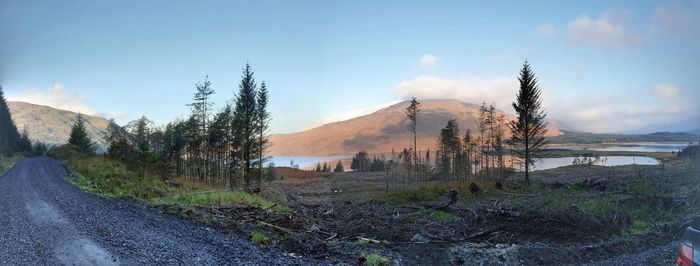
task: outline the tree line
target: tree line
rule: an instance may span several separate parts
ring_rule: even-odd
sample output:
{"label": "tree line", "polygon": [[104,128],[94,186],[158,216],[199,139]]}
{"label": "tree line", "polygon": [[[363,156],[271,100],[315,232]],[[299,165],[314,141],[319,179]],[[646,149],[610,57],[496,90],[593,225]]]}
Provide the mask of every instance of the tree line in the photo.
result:
{"label": "tree line", "polygon": [[[144,116],[123,126],[118,125],[113,119],[109,123],[107,140],[109,144],[107,156],[127,163],[139,170],[141,175],[152,174],[166,179],[180,177],[214,186],[251,191],[261,191],[264,180],[272,179],[275,173],[273,167],[265,167],[265,163],[270,160],[266,153],[269,147],[268,134],[271,116],[268,110],[270,97],[266,82],[257,83],[252,67],[247,63],[243,69],[240,82],[231,102],[226,104],[219,110],[213,110],[212,95],[216,94],[208,77],[195,85],[192,101],[188,106],[192,109],[188,118],[172,121],[161,127],[155,126],[153,122]],[[79,115],[72,131],[70,144],[75,146],[86,152],[94,152],[95,146],[85,130],[83,119]]]}
{"label": "tree line", "polygon": [[33,144],[32,140],[30,139],[28,129],[25,124],[22,131],[20,132],[13,121],[11,112],[10,112],[9,107],[5,98],[3,89],[0,86],[0,156],[10,156],[17,153],[22,153],[28,155],[42,155],[46,153],[47,147],[44,143],[38,142]]}

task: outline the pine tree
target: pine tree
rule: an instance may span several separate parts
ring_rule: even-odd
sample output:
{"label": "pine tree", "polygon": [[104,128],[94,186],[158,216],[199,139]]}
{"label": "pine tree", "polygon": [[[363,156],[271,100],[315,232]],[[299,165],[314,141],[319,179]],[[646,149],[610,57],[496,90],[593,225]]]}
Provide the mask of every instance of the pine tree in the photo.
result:
{"label": "pine tree", "polygon": [[32,143],[31,139],[29,135],[29,130],[26,124],[23,128],[22,132],[20,135],[19,147],[19,151],[24,152],[31,152],[32,150]]}
{"label": "pine tree", "polygon": [[413,134],[413,167],[415,172],[417,160],[418,162],[417,145],[417,125],[418,117],[421,111],[420,106],[420,102],[414,96],[406,110],[406,115],[410,122],[409,127],[410,132]]}
{"label": "pine tree", "polygon": [[450,119],[445,127],[441,130],[439,139],[440,149],[440,163],[438,166],[444,177],[453,176],[457,168],[458,154],[461,148],[461,140],[459,136],[459,127],[457,121],[454,119]]}
{"label": "pine tree", "polygon": [[525,180],[529,186],[529,166],[534,163],[533,156],[540,152],[546,144],[545,135],[547,128],[546,115],[542,109],[541,104],[541,93],[535,75],[527,61],[525,61],[521,70],[519,79],[520,87],[516,97],[516,101],[512,103],[518,118],[509,124],[512,134],[512,141],[515,146],[514,151],[517,157],[523,160],[525,164]]}
{"label": "pine tree", "polygon": [[336,173],[340,173],[344,172],[344,168],[342,163],[343,162],[339,161],[338,162],[336,165],[334,170],[332,171]]}
{"label": "pine tree", "polygon": [[76,118],[74,125],[72,127],[69,138],[68,143],[76,147],[85,153],[94,153],[96,148],[97,148],[97,144],[90,138],[85,125],[85,120],[82,114],[79,113]]}
{"label": "pine tree", "polygon": [[241,161],[242,165],[242,176],[245,183],[245,189],[250,191],[251,171],[256,165],[256,154],[257,130],[256,102],[257,86],[254,77],[254,73],[249,64],[246,63],[239,86],[239,90],[235,102],[235,108],[233,124],[234,134],[235,141],[239,144],[240,148],[238,157]]}
{"label": "pine tree", "polygon": [[4,93],[2,87],[0,87],[0,155],[9,155],[15,152],[19,151],[19,146],[20,136],[12,118],[9,108],[6,101],[4,97]]}
{"label": "pine tree", "polygon": [[268,140],[266,136],[269,129],[269,125],[271,118],[271,116],[267,109],[269,102],[269,95],[265,81],[263,81],[257,94],[256,102],[257,130],[258,137],[257,141],[258,159],[259,174],[258,179],[258,190],[260,190],[263,177],[263,165],[267,158],[264,157],[267,150]]}
{"label": "pine tree", "polygon": [[315,172],[320,172],[322,171],[322,167],[320,163],[321,162],[319,162],[316,167],[315,170]]}

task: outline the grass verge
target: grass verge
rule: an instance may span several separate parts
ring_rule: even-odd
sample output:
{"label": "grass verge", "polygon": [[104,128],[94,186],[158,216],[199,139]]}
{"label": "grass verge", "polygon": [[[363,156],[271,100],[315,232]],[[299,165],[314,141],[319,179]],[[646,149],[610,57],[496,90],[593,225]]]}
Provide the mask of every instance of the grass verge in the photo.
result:
{"label": "grass verge", "polygon": [[68,180],[78,187],[88,192],[108,197],[123,198],[134,198],[155,205],[175,205],[186,207],[198,205],[215,206],[252,206],[279,212],[293,212],[289,207],[274,203],[258,195],[251,194],[241,191],[218,191],[208,192],[215,188],[198,183],[182,179],[176,179],[169,183],[178,185],[173,186],[156,176],[141,176],[121,162],[100,156],[89,157],[69,160],[68,164],[74,175]]}
{"label": "grass verge", "polygon": [[4,175],[7,171],[8,171],[18,162],[24,158],[24,157],[17,155],[9,157],[0,157],[0,176]]}

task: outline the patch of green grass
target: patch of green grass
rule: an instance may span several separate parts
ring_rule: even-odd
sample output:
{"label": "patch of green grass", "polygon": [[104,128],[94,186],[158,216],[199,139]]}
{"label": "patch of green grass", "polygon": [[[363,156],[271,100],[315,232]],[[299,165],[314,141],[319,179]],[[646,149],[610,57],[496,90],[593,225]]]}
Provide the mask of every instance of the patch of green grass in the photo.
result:
{"label": "patch of green grass", "polygon": [[388,265],[390,264],[390,260],[387,258],[375,253],[370,253],[368,254],[366,253],[362,255],[365,261],[364,264],[367,265],[373,266]]}
{"label": "patch of green grass", "polygon": [[272,242],[270,238],[264,234],[260,232],[255,231],[251,233],[250,241],[255,244],[266,245],[271,244],[271,242]]}
{"label": "patch of green grass", "polygon": [[129,197],[143,200],[155,205],[178,205],[186,207],[194,205],[223,206],[230,206],[239,205],[252,206],[284,213],[293,212],[286,204],[274,203],[259,196],[240,191],[195,192],[213,189],[203,184],[183,179],[175,179],[174,183],[178,183],[178,187],[171,186],[161,179],[154,176],[141,176],[131,169],[125,164],[119,161],[104,157],[93,156],[87,158],[70,160],[68,164],[74,174],[69,181],[78,187],[91,193],[111,197]]}
{"label": "patch of green grass", "polygon": [[620,207],[617,204],[608,199],[602,198],[593,198],[595,199],[590,199],[578,202],[575,206],[585,212],[594,215],[603,215],[613,213]]}
{"label": "patch of green grass", "polygon": [[443,211],[422,210],[416,213],[420,215],[429,217],[435,220],[435,221],[447,223],[460,221],[461,219],[460,217]]}
{"label": "patch of green grass", "polygon": [[629,230],[630,234],[634,235],[637,234],[641,234],[647,232],[650,226],[649,222],[645,220],[634,220],[632,224],[630,225]]}
{"label": "patch of green grass", "polygon": [[0,176],[4,175],[7,171],[8,171],[18,162],[24,158],[24,157],[17,155],[9,157],[0,157]]}
{"label": "patch of green grass", "polygon": [[576,184],[574,184],[568,186],[568,192],[575,194],[580,194],[588,192],[588,191],[586,188]]}
{"label": "patch of green grass", "polygon": [[71,160],[69,165],[74,175],[69,181],[80,188],[86,191],[97,194],[110,197],[129,197],[146,200],[152,198],[161,197],[176,193],[177,189],[168,186],[164,181],[159,178],[151,176],[140,176],[131,170],[123,163],[110,159],[102,157],[92,157],[84,159]]}
{"label": "patch of green grass", "polygon": [[161,205],[174,204],[186,206],[196,205],[219,206],[233,206],[242,205],[258,207],[264,209],[269,209],[273,211],[285,213],[292,212],[292,209],[284,205],[273,203],[259,196],[240,191],[217,191],[213,192],[191,193],[180,194],[168,197],[155,198],[150,200],[150,202],[156,205]]}
{"label": "patch of green grass", "polygon": [[357,243],[359,246],[363,246],[371,244],[370,243],[370,241],[366,239],[358,239]]}

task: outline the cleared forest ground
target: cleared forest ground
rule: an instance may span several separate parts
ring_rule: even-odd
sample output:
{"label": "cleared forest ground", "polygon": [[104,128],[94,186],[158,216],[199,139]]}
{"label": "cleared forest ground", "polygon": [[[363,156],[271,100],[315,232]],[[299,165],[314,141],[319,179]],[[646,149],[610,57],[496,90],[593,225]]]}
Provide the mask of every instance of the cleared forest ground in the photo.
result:
{"label": "cleared forest ground", "polygon": [[[492,181],[471,180],[451,183],[436,182],[395,187],[391,183],[387,192],[386,173],[325,173],[316,178],[278,180],[268,187],[277,194],[277,202],[288,205],[296,211],[287,214],[271,212],[261,208],[237,207],[199,207],[194,212],[194,219],[204,220],[215,228],[247,237],[253,232],[262,232],[271,239],[270,243],[298,256],[326,259],[336,263],[364,263],[368,255],[378,255],[396,264],[418,265],[430,263],[445,264],[548,264],[609,262],[622,254],[629,262],[640,261],[653,264],[673,262],[675,250],[662,247],[672,245],[685,222],[700,212],[697,202],[700,186],[697,175],[689,171],[682,162],[674,161],[658,166],[621,166],[612,168],[596,166],[573,166],[535,172],[532,187],[525,187],[517,176],[505,181],[502,189],[495,189]],[[471,193],[468,187],[472,182],[481,188],[479,193]],[[458,200],[455,204],[447,204],[456,191]]]}

